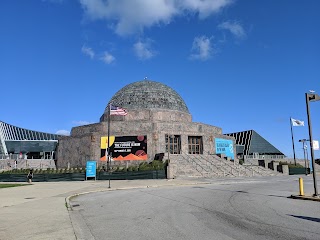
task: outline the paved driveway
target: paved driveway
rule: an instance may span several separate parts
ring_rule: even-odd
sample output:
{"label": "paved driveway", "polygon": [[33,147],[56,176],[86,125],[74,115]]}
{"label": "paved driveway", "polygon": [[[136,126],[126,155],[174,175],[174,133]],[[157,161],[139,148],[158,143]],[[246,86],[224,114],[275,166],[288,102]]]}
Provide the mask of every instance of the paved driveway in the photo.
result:
{"label": "paved driveway", "polygon": [[[293,175],[288,177],[239,179],[219,180],[208,180],[211,184],[192,186],[186,186],[139,189],[94,193],[77,197],[71,200],[74,210],[70,212],[73,225],[78,239],[128,239],[132,240],[139,239],[179,239],[183,240],[192,239],[249,239],[286,239],[290,240],[299,239],[320,239],[320,202],[298,200],[287,197],[298,192],[298,177]],[[305,177],[305,186],[306,192],[313,192],[312,177]]]}

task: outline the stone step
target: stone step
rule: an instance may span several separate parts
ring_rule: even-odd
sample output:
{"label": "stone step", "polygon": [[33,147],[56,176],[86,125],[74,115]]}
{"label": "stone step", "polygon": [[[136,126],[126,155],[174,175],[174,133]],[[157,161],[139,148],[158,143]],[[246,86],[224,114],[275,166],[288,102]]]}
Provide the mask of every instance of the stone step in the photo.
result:
{"label": "stone step", "polygon": [[177,168],[177,174],[185,176],[197,176],[201,175],[203,177],[229,177],[244,176],[248,177],[255,176],[272,176],[280,174],[270,169],[261,168],[260,166],[246,166],[240,165],[235,163],[221,158],[215,155],[204,156],[200,155],[186,155],[178,155],[174,156],[170,159],[170,163],[175,164]]}

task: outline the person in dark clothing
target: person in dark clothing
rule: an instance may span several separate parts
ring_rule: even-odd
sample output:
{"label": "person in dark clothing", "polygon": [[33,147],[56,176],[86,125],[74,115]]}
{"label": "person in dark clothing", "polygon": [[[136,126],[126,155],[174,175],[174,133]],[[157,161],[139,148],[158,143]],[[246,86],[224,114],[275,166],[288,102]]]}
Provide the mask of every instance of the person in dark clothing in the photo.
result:
{"label": "person in dark clothing", "polygon": [[27,177],[29,183],[32,183],[33,173],[33,169],[30,169],[28,174]]}

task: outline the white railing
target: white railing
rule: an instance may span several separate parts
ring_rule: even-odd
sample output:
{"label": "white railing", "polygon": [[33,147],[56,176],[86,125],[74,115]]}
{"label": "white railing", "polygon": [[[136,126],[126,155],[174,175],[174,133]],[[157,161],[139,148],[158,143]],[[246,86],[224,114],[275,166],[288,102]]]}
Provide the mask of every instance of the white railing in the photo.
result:
{"label": "white railing", "polygon": [[[27,155],[25,154],[19,155],[21,154],[0,154],[0,160],[11,160],[9,159],[16,160],[27,159]],[[49,154],[47,154],[43,156],[40,159],[50,160],[54,160],[53,155]],[[33,159],[32,157],[31,159]]]}
{"label": "white railing", "polygon": [[255,159],[264,160],[279,159],[283,159],[286,157],[283,155],[260,155],[256,154],[258,155],[244,155],[244,159]]}

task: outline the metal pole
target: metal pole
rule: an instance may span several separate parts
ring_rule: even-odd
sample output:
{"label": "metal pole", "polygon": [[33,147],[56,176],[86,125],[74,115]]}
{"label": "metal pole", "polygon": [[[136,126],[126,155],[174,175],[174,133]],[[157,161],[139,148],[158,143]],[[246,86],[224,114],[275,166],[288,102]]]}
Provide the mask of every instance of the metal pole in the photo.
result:
{"label": "metal pole", "polygon": [[109,159],[110,149],[109,151],[110,145],[110,108],[111,104],[109,104],[108,109],[108,125],[107,136],[108,134],[107,139],[107,143],[108,141],[107,146],[106,156],[107,158],[106,157],[107,164],[107,169],[109,172],[110,168],[109,163]]}
{"label": "metal pole", "polygon": [[[111,171],[109,171],[108,175],[109,173],[109,184],[108,188],[111,188],[111,178],[110,174],[111,176]],[[110,161],[109,159],[110,163],[109,161],[109,166],[111,166],[111,157],[109,157]],[[110,169],[111,169],[111,168],[110,167]]]}
{"label": "metal pole", "polygon": [[111,112],[111,102],[108,107],[108,135],[107,142],[108,140],[107,153],[107,167],[109,179],[109,184],[108,188],[111,188],[110,183],[110,124],[111,116],[110,118]]}
{"label": "metal pole", "polygon": [[170,135],[168,134],[167,136],[168,142],[167,146],[168,156],[168,162],[170,159]]}
{"label": "metal pole", "polygon": [[317,184],[316,173],[315,167],[314,152],[313,147],[312,128],[311,120],[310,116],[309,101],[309,94],[307,93],[305,94],[306,98],[307,114],[308,120],[309,138],[310,144],[310,148],[312,164],[313,172],[314,190],[314,196],[318,196]]}
{"label": "metal pole", "polygon": [[306,153],[307,165],[310,170],[309,159],[308,154],[307,145],[305,145],[306,147]]}
{"label": "metal pole", "polygon": [[305,140],[302,141],[303,145],[303,149],[305,164],[305,175],[308,175],[307,164],[306,155]]}
{"label": "metal pole", "polygon": [[292,143],[293,149],[294,159],[294,163],[296,166],[296,160],[295,151],[294,140],[293,133],[292,124],[292,120],[290,116],[290,123],[291,129]]}

